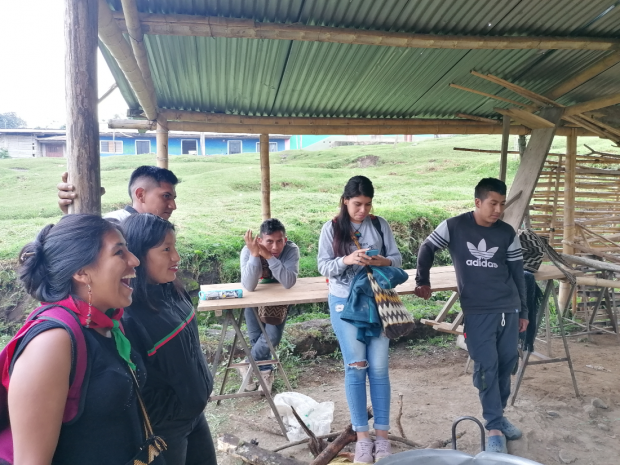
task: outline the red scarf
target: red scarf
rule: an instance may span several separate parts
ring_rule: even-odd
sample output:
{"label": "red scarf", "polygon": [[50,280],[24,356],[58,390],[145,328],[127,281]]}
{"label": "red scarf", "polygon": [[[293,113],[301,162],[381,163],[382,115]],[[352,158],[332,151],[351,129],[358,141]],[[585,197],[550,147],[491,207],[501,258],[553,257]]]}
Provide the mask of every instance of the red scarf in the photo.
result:
{"label": "red scarf", "polygon": [[[105,313],[93,306],[91,306],[90,324],[87,325],[87,320],[89,312],[89,304],[83,301],[75,299],[70,295],[66,299],[53,303],[59,306],[63,306],[68,308],[78,315],[81,324],[86,327],[95,329],[96,328],[112,329],[115,325],[113,320],[120,321],[121,318],[124,312],[123,308],[114,309],[110,318],[106,313]],[[42,302],[41,305],[48,305],[49,303]]]}
{"label": "red scarf", "polygon": [[[120,326],[120,320],[124,312],[124,308],[112,309],[105,313],[83,301],[74,299],[70,296],[65,299],[54,303],[60,306],[65,306],[77,314],[82,325],[88,328],[94,329],[97,328],[110,329],[115,342],[118,353],[128,364],[131,368],[135,370],[136,366],[131,360],[131,345]],[[46,302],[41,305],[48,305]],[[106,315],[111,312],[111,316]]]}

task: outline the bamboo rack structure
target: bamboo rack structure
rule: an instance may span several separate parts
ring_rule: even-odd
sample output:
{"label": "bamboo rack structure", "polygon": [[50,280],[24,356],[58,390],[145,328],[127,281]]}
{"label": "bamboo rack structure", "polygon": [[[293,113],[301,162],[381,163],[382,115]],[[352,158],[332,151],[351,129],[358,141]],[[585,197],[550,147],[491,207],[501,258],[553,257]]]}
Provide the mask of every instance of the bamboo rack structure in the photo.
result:
{"label": "bamboo rack structure", "polygon": [[[616,154],[591,151],[589,154],[578,154],[576,158],[574,213],[576,229],[573,241],[578,246],[602,253],[615,252],[620,254],[620,243],[614,243],[610,236],[620,235],[620,153]],[[530,216],[532,227],[542,235],[548,237],[550,245],[561,251],[564,238],[564,190],[566,167],[566,155],[549,153],[532,198],[530,206]],[[587,252],[575,250],[576,254],[588,254]]]}

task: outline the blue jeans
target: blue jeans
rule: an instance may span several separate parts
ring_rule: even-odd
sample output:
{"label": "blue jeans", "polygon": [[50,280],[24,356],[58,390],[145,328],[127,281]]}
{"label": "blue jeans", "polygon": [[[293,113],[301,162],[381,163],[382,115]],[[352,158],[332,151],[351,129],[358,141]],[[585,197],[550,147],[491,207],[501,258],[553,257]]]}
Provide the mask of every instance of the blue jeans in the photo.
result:
{"label": "blue jeans", "polygon": [[[350,411],[353,430],[357,432],[364,432],[369,431],[367,409],[366,378],[368,377],[370,388],[370,395],[374,418],[374,430],[389,430],[390,398],[391,393],[388,366],[388,357],[389,339],[383,334],[379,337],[371,339],[371,343],[367,345],[357,340],[357,327],[348,322],[341,320],[340,316],[347,299],[334,296],[330,294],[328,299],[331,323],[339,343],[343,358],[345,373],[345,392]],[[367,366],[351,366],[358,362],[365,362]]]}
{"label": "blue jeans", "polygon": [[[250,307],[244,309],[247,330],[250,341],[252,357],[257,361],[269,360],[273,359],[269,346],[262,332],[254,310]],[[268,336],[271,343],[276,348],[280,342],[282,337],[286,321],[278,325],[274,325],[263,323],[265,331]],[[259,371],[269,371],[273,369],[273,365],[259,365]]]}

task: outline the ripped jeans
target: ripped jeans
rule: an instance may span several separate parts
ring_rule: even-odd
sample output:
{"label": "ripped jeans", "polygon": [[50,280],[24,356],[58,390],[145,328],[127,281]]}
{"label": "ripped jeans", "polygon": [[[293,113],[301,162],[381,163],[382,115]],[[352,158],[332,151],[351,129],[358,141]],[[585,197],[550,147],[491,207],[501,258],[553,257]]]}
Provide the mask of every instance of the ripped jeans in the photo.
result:
{"label": "ripped jeans", "polygon": [[[367,409],[366,377],[368,377],[370,388],[370,395],[374,418],[374,430],[389,430],[390,398],[390,384],[388,368],[388,356],[389,340],[385,335],[375,338],[367,345],[357,340],[357,328],[350,323],[339,319],[347,299],[334,296],[330,294],[328,299],[331,323],[339,343],[343,358],[345,371],[345,389],[347,401],[350,411],[353,430],[359,432],[369,431]],[[366,362],[366,366],[359,367],[350,365],[357,362]]]}

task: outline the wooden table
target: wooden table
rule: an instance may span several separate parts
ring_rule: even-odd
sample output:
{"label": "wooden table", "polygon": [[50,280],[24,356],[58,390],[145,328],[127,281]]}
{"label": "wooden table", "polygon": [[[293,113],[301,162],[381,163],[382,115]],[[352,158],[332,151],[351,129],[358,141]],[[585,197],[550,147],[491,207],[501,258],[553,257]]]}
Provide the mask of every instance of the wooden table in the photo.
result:
{"label": "wooden table", "polygon": [[[324,277],[311,277],[307,278],[299,278],[294,286],[290,289],[284,289],[280,284],[259,284],[254,292],[245,291],[242,299],[231,299],[200,301],[198,307],[198,311],[219,311],[244,307],[250,307],[280,305],[290,305],[323,302],[328,301],[328,286]],[[450,266],[432,268],[430,275],[433,292],[451,290],[455,291],[457,287],[454,267]],[[415,281],[416,269],[405,270],[409,276],[409,280],[395,288],[399,294],[412,294],[416,286]],[[201,291],[242,289],[241,283],[201,285]]]}
{"label": "wooden table", "polygon": [[[259,284],[254,292],[244,291],[244,298],[213,300],[200,300],[197,311],[213,311],[220,315],[225,311],[225,318],[222,326],[222,330],[212,369],[214,379],[220,360],[229,323],[235,329],[235,337],[232,345],[219,394],[210,398],[218,403],[224,399],[260,395],[258,392],[243,392],[252,372],[258,373],[258,366],[264,364],[278,365],[288,389],[292,390],[282,366],[258,316],[257,317],[262,332],[269,345],[272,356],[272,360],[257,363],[252,357],[250,348],[240,328],[243,320],[243,310],[236,320],[232,309],[251,307],[255,309],[261,306],[290,305],[323,302],[328,301],[328,287],[325,277],[311,277],[307,278],[299,278],[294,286],[290,289],[286,289],[277,283],[269,284]],[[455,271],[451,265],[447,267],[436,267],[431,270],[431,279],[433,291],[457,290]],[[224,394],[229,371],[249,364],[251,368],[250,373],[243,381],[239,391],[235,394]],[[406,282],[396,287],[399,294],[413,294],[415,287],[415,270],[406,270],[410,277]],[[226,283],[222,284],[201,285],[201,291],[242,289],[241,283]],[[286,438],[286,430],[271,396],[267,393],[262,378],[258,375],[258,380],[266,394],[265,396],[279,423],[283,433]],[[233,356],[238,341],[248,358],[248,363],[233,363]]]}

